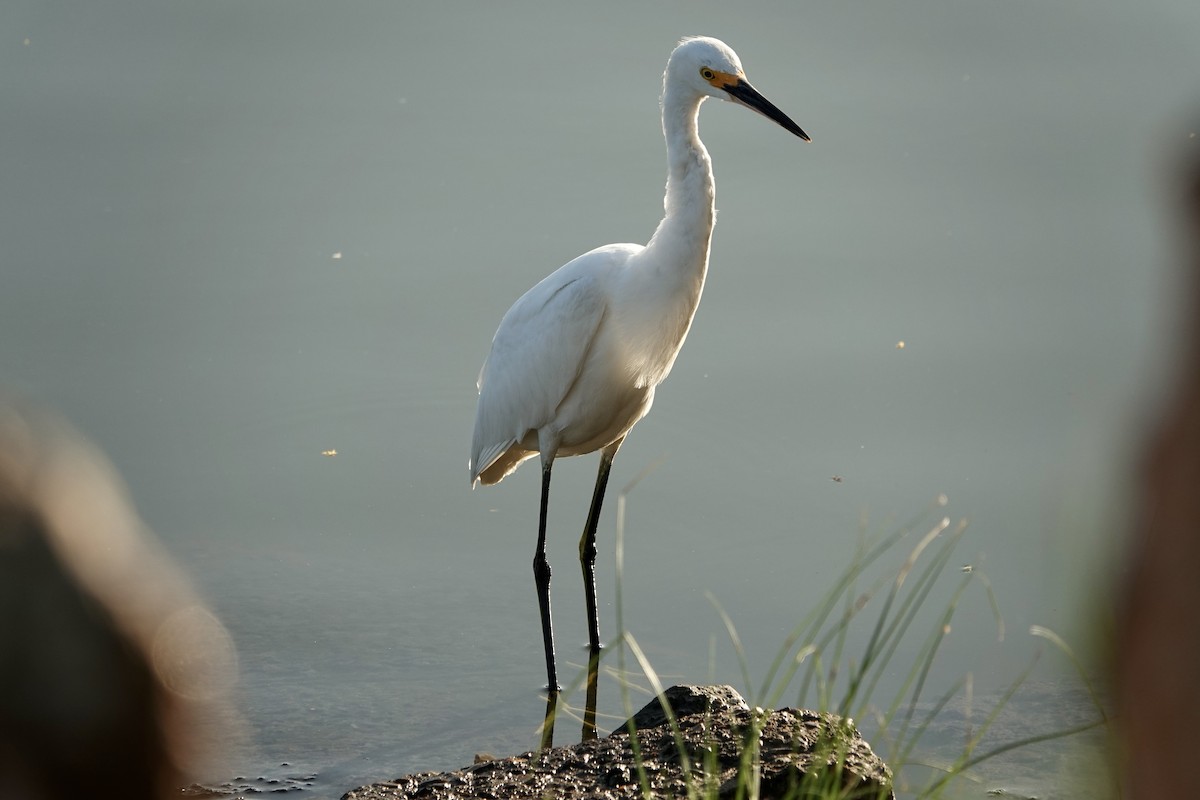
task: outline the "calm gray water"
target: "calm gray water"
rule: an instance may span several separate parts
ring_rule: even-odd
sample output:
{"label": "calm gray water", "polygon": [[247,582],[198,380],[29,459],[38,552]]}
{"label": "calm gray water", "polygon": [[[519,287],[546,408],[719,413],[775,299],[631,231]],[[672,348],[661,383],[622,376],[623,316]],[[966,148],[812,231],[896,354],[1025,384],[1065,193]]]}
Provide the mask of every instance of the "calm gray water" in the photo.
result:
{"label": "calm gray water", "polygon": [[[242,676],[236,700],[243,717],[209,783],[262,789],[258,778],[298,778],[301,797],[334,797],[359,782],[467,764],[476,751],[513,752],[535,745],[543,667],[531,572],[539,474],[528,466],[499,487],[468,491],[466,465],[477,373],[500,315],[532,283],[578,253],[609,241],[645,241],[659,219],[665,170],[657,104],[664,61],[680,35],[713,34],[736,48],[754,84],[814,136],[808,146],[742,108],[707,103],[700,124],[716,166],[720,215],[704,301],[675,370],[617,460],[598,561],[603,636],[614,636],[615,491],[663,458],[629,497],[622,596],[628,626],[666,680],[741,682],[736,657],[706,591],[733,617],[757,681],[786,635],[852,556],[860,527],[882,532],[944,491],[952,517],[971,521],[957,562],[981,565],[997,594],[1008,634],[1000,644],[984,592],[967,593],[937,672],[943,682],[970,671],[981,689],[1006,683],[1038,648],[1027,628],[1045,624],[1082,644],[1113,537],[1120,533],[1130,442],[1160,375],[1172,308],[1163,210],[1171,152],[1185,144],[1199,66],[1200,7],[1193,0],[871,4],[763,5],[737,15],[721,2],[577,6],[284,2],[102,3],[13,1],[0,11],[0,242],[0,385],[62,411],[112,456],[144,517],[201,588],[238,643]],[[550,550],[560,657],[579,668],[586,634],[575,550],[597,461],[564,460],[555,472]],[[615,681],[604,680],[600,714],[621,715]]]}

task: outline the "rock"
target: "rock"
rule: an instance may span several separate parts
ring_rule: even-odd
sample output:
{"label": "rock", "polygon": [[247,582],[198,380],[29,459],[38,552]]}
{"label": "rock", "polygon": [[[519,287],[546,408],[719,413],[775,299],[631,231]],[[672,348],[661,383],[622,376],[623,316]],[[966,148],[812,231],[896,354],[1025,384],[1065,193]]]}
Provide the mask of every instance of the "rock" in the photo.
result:
{"label": "rock", "polygon": [[[703,794],[732,798],[756,759],[761,798],[792,797],[800,784],[839,787],[841,798],[893,798],[891,773],[849,721],[832,714],[786,708],[773,711],[751,710],[732,687],[675,686],[663,693],[677,717],[678,735],[668,721],[657,698],[608,737],[579,744],[478,763],[464,769],[443,773],[421,773],[356,789],[344,795],[343,800],[377,800],[475,798],[514,800],[525,798],[642,798],[644,784],[654,796],[686,796],[688,781]],[[628,726],[635,726],[640,757],[635,759]]]}
{"label": "rock", "polygon": [[[734,688],[728,685],[706,686],[676,685],[665,690],[662,697],[677,718],[710,712],[722,714],[732,711],[750,711],[747,703]],[[645,730],[666,725],[669,720],[659,699],[655,698],[640,711],[616,729],[612,733],[628,733],[631,725],[634,729]]]}

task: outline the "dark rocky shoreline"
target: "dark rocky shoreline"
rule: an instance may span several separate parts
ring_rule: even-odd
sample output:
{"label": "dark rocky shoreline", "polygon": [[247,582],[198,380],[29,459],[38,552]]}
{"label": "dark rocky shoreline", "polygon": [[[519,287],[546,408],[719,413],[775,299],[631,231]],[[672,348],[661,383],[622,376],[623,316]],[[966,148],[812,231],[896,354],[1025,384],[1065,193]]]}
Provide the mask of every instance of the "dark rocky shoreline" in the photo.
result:
{"label": "dark rocky shoreline", "polygon": [[[674,686],[663,694],[677,721],[676,732],[657,698],[607,737],[507,758],[481,760],[468,767],[448,772],[423,772],[351,790],[342,800],[449,800],[453,798],[490,798],[496,800],[519,800],[525,798],[641,798],[644,784],[655,796],[686,796],[689,782],[721,797],[734,797],[739,781],[756,774],[761,798],[786,797],[803,784],[839,786],[845,798],[893,798],[891,770],[879,759],[850,722],[833,714],[787,708],[770,711],[752,710],[731,686]],[[637,754],[630,729],[636,730]]]}

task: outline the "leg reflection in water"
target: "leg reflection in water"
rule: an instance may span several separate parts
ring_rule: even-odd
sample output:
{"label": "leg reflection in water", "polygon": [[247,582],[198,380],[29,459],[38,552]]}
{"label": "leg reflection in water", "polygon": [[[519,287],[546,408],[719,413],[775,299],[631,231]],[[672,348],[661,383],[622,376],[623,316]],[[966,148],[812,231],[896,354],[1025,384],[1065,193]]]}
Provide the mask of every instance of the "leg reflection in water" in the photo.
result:
{"label": "leg reflection in water", "polygon": [[[581,739],[585,741],[598,739],[596,720],[597,713],[599,649],[590,651],[587,674],[586,693]],[[558,708],[560,691],[549,689],[547,693],[545,711],[539,748],[543,750],[553,747],[554,729]]]}

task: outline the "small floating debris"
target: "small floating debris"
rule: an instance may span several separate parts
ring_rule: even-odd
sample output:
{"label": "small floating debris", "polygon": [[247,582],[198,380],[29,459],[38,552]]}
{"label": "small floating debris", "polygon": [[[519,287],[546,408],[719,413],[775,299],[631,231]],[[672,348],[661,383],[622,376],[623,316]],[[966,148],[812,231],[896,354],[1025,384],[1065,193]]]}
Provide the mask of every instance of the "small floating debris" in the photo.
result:
{"label": "small floating debris", "polygon": [[901,340],[896,343],[895,348],[898,350],[904,350],[906,345],[904,340]]}
{"label": "small floating debris", "polygon": [[328,449],[321,451],[321,455],[329,457],[333,457],[338,455],[338,451],[335,449]]}

